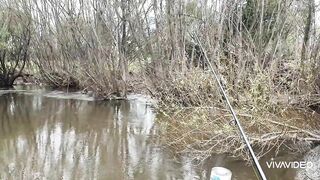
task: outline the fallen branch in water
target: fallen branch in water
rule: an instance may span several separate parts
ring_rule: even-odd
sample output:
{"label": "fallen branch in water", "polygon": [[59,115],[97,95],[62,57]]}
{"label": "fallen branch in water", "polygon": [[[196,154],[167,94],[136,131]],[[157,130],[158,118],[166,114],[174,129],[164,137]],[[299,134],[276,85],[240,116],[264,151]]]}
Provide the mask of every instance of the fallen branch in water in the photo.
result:
{"label": "fallen branch in water", "polygon": [[320,140],[320,135],[317,135],[311,132],[297,127],[290,125],[278,122],[271,120],[267,120],[267,121],[272,123],[278,125],[286,127],[297,130],[301,132],[303,132],[307,134],[308,134],[316,139]]}

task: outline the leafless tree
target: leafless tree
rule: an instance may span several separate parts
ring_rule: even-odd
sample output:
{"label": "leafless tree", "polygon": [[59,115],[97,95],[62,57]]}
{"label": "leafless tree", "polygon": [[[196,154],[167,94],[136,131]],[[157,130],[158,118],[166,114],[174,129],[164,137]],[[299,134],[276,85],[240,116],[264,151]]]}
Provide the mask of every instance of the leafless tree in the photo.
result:
{"label": "leafless tree", "polygon": [[10,7],[15,4],[8,3],[8,9],[2,9],[0,13],[1,18],[0,23],[0,87],[8,87],[12,86],[16,78],[20,76],[25,66],[29,59],[29,49],[31,37],[31,24],[30,15],[26,12]]}

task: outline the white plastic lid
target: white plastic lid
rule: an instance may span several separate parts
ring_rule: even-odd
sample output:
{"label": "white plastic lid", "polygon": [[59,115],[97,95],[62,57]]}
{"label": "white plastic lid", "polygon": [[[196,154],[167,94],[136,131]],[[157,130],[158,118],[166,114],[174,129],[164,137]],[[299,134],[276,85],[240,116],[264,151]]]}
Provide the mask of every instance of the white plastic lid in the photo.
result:
{"label": "white plastic lid", "polygon": [[211,173],[210,180],[231,180],[232,174],[232,172],[230,170],[223,167],[214,167],[213,169],[212,167]]}

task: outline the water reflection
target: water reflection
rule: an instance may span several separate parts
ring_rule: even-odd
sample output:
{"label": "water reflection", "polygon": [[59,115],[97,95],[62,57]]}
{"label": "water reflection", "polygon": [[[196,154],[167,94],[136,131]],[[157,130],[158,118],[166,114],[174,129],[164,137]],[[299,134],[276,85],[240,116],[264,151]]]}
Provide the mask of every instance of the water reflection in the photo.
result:
{"label": "water reflection", "polygon": [[28,95],[20,93],[3,93],[0,98],[0,179],[93,179],[194,179],[196,173],[192,175],[190,169],[186,169],[174,162],[170,156],[153,144],[157,130],[154,126],[154,114],[152,108],[142,101],[135,100],[131,101],[97,102],[83,101],[74,99],[56,99],[34,94]]}
{"label": "water reflection", "polygon": [[[110,180],[135,179],[140,180],[151,179],[184,179],[188,180],[199,179],[209,179],[210,169],[214,166],[223,166],[229,168],[233,173],[233,180],[256,179],[253,169],[244,162],[222,155],[214,156],[196,168],[187,157],[182,156],[174,158],[170,153],[157,146],[159,132],[154,122],[154,114],[153,110],[146,101],[137,96],[128,101],[97,102],[79,93],[69,93],[58,91],[47,92],[42,90],[22,89],[5,91],[0,89],[0,179],[78,179],[102,179]],[[267,169],[265,162],[270,161],[271,156],[260,161],[268,178],[273,179],[294,179],[295,169]],[[292,155],[285,153],[278,155],[275,161],[293,161],[299,159],[299,156]]]}

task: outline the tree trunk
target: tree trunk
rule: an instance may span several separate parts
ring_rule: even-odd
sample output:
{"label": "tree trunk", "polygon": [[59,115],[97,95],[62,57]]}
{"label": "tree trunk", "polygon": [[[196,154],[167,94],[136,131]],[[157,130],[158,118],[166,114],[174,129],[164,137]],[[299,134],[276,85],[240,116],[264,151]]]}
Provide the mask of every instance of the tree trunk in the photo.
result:
{"label": "tree trunk", "polygon": [[307,52],[306,48],[307,50],[308,43],[310,39],[311,30],[312,24],[313,15],[314,15],[315,4],[314,0],[309,0],[308,7],[308,15],[306,21],[305,27],[304,30],[304,35],[302,47],[301,54],[301,67],[302,75],[304,75],[304,64],[307,57],[306,56]]}
{"label": "tree trunk", "polygon": [[4,88],[13,87],[13,84],[16,78],[14,77],[10,77],[0,76],[0,88]]}

